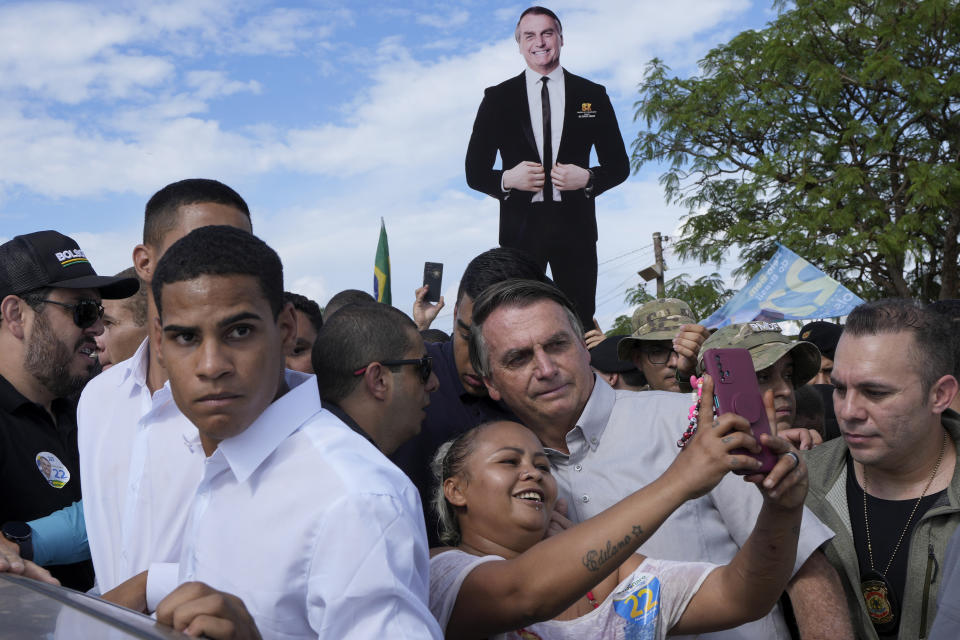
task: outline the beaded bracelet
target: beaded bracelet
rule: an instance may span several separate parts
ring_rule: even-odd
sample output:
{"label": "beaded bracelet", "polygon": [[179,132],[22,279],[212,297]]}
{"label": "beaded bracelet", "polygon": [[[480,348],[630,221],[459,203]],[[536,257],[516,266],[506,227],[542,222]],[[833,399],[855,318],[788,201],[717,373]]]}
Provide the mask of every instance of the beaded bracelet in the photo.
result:
{"label": "beaded bracelet", "polygon": [[690,382],[691,386],[695,388],[695,392],[691,394],[692,401],[694,401],[688,413],[688,425],[682,436],[677,442],[677,446],[682,449],[697,431],[700,403],[702,395],[703,377],[699,377],[691,376]]}

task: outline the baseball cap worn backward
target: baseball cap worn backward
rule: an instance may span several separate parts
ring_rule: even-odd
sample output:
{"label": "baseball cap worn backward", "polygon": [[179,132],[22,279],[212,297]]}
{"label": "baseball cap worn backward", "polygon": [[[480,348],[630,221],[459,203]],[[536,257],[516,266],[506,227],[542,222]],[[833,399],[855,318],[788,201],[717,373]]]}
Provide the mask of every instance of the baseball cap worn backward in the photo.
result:
{"label": "baseball cap worn backward", "polygon": [[623,360],[629,359],[631,349],[640,341],[673,340],[682,325],[689,324],[694,324],[696,321],[690,308],[684,301],[673,298],[663,298],[648,302],[637,309],[634,313],[632,319],[633,334],[622,340],[618,346],[618,357]]}
{"label": "baseball cap worn backward", "polygon": [[121,278],[97,275],[82,249],[72,238],[51,230],[46,230],[17,236],[0,246],[0,298],[10,295],[22,294],[43,287],[54,287],[76,289],[97,289],[104,299],[120,299],[130,297],[138,291],[139,284],[136,278]]}
{"label": "baseball cap worn backward", "polygon": [[700,375],[703,371],[703,355],[708,349],[725,348],[746,348],[750,353],[755,371],[760,371],[772,365],[789,352],[793,356],[794,378],[794,385],[799,386],[806,383],[816,375],[820,367],[820,353],[816,346],[811,343],[803,341],[795,341],[788,336],[783,335],[778,325],[766,322],[751,322],[747,323],[729,325],[718,330],[705,341],[698,356],[697,370]]}

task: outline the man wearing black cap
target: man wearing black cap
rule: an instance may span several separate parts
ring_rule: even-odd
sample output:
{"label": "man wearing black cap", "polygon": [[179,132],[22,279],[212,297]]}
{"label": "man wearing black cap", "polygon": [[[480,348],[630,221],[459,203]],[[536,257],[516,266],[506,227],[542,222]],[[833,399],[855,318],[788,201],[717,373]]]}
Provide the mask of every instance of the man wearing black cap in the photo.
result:
{"label": "man wearing black cap", "polygon": [[649,389],[643,373],[631,362],[620,360],[618,356],[618,347],[621,341],[629,336],[613,336],[600,342],[589,349],[591,367],[597,375],[601,377],[616,390],[623,390],[640,391]]}
{"label": "man wearing black cap", "polygon": [[[25,522],[68,506],[81,498],[77,447],[76,396],[96,371],[98,349],[94,338],[103,332],[101,298],[120,299],[133,295],[138,289],[137,279],[98,276],[75,240],[54,231],[42,231],[19,236],[0,246],[0,487],[0,520],[4,536],[19,544],[21,557],[32,558],[30,531]],[[67,586],[84,590],[92,586],[92,568],[89,561],[52,568],[52,573]]]}
{"label": "man wearing black cap", "polygon": [[818,374],[807,383],[812,385],[831,384],[830,376],[833,370],[835,351],[844,328],[840,325],[831,322],[815,321],[807,324],[802,327],[799,334],[799,339],[814,344],[819,349],[821,356],[820,368]]}

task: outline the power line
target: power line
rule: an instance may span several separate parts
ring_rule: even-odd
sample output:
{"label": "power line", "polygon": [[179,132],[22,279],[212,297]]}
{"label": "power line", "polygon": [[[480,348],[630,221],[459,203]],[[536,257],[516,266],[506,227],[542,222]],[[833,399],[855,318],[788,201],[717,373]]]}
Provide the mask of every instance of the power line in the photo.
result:
{"label": "power line", "polygon": [[598,267],[600,266],[619,259],[632,254],[652,248],[652,243],[642,247],[638,248],[619,255],[609,259],[604,260],[598,263]]}

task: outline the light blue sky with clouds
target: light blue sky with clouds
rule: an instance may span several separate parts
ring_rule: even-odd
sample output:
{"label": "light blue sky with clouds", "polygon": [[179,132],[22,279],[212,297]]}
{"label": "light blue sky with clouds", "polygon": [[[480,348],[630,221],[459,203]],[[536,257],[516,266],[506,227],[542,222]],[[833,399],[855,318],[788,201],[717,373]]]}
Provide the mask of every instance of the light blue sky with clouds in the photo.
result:
{"label": "light blue sky with clouds", "polygon": [[[482,90],[520,72],[524,65],[512,32],[524,4],[479,1],[297,2],[190,0],[127,2],[0,2],[0,240],[49,227],[76,237],[100,274],[126,268],[142,231],[143,206],[153,192],[172,181],[188,177],[214,177],[236,188],[252,207],[254,231],[278,251],[284,260],[287,287],[322,303],[344,287],[370,290],[381,215],[385,219],[390,242],[394,305],[408,312],[426,260],[445,263],[443,294],[449,303],[435,326],[450,331],[453,300],[462,270],[471,257],[497,244],[498,202],[465,186],[463,158]],[[772,17],[769,0],[614,0],[583,3],[565,0],[551,3],[564,26],[563,67],[607,86],[628,148],[641,126],[633,121],[633,106],[646,63],[655,56],[664,59],[678,75],[690,75],[708,49],[747,28],[760,28]],[[636,271],[653,262],[651,233],[674,234],[684,211],[665,205],[657,167],[650,167],[598,198],[600,268],[597,315],[604,330],[625,308],[622,292],[639,281]],[[715,269],[674,260],[667,244],[668,267],[700,276]]]}

